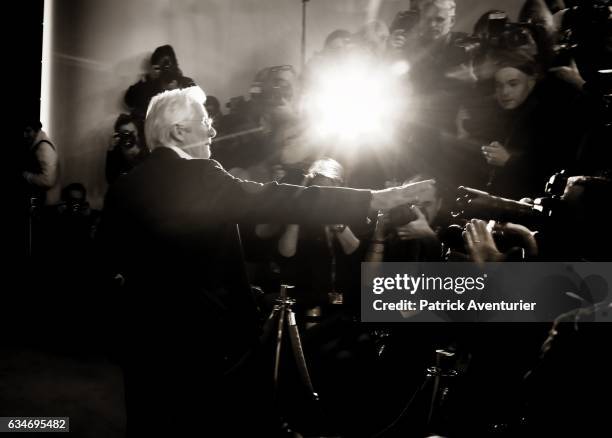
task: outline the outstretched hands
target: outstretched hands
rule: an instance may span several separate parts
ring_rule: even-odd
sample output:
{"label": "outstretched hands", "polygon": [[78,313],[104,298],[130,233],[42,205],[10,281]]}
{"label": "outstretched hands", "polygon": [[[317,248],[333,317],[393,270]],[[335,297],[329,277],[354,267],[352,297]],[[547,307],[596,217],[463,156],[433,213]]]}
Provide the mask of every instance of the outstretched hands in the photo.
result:
{"label": "outstretched hands", "polygon": [[491,262],[496,262],[504,260],[504,255],[498,249],[493,239],[492,232],[488,229],[485,221],[477,219],[473,219],[468,222],[462,235],[465,243],[466,249],[473,260],[478,263]]}
{"label": "outstretched hands", "polygon": [[417,204],[427,202],[434,202],[435,194],[435,181],[434,179],[407,184],[398,187],[394,187],[382,190],[378,190],[372,191],[371,209],[376,211],[383,210],[388,210],[394,207],[404,204]]}

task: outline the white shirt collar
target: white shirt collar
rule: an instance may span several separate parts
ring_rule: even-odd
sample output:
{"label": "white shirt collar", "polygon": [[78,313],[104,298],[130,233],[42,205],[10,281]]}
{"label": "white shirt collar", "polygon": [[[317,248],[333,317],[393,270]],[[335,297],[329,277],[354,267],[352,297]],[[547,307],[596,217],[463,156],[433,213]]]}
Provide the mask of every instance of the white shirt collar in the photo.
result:
{"label": "white shirt collar", "polygon": [[193,157],[181,149],[175,146],[169,146],[169,148],[175,151],[179,156],[180,157],[184,159],[190,159],[188,160],[194,159]]}

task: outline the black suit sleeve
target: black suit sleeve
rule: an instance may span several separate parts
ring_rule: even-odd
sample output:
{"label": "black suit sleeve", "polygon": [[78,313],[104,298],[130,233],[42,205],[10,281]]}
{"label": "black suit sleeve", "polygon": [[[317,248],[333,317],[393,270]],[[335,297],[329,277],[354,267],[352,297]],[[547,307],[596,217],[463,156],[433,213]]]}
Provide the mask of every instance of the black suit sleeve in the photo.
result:
{"label": "black suit sleeve", "polygon": [[354,223],[364,222],[369,212],[372,194],[369,190],[313,186],[305,187],[274,182],[263,184],[238,179],[231,176],[215,160],[192,160],[189,164],[198,167],[203,196],[197,198],[195,208],[204,217],[213,216],[224,221],[248,223],[288,223],[311,224]]}

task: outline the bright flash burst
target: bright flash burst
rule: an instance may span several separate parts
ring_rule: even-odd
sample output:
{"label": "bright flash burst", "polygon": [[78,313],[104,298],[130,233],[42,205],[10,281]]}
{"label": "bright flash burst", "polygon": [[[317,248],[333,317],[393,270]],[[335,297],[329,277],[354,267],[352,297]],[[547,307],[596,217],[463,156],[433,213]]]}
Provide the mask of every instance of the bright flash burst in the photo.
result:
{"label": "bright flash burst", "polygon": [[312,121],[311,125],[320,138],[332,138],[339,142],[348,144],[381,143],[387,142],[392,134],[394,122],[405,109],[405,94],[397,91],[398,76],[408,71],[404,68],[400,73],[388,66],[383,67],[357,60],[339,65],[330,66],[317,76],[312,88],[305,97],[305,109]]}

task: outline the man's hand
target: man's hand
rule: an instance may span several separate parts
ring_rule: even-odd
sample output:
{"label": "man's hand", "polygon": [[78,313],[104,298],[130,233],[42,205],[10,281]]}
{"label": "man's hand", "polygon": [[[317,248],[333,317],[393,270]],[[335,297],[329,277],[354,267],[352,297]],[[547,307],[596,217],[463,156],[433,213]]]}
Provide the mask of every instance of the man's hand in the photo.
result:
{"label": "man's hand", "polygon": [[575,65],[569,66],[562,66],[550,68],[549,71],[554,75],[561,80],[570,84],[579,90],[582,90],[586,81],[582,77],[578,69]]}
{"label": "man's hand", "polygon": [[112,137],[111,142],[109,149],[109,151],[112,151],[113,150],[119,145],[121,136],[120,135],[118,132],[115,132]]}
{"label": "man's hand", "polygon": [[498,249],[493,239],[492,233],[487,228],[487,222],[477,219],[473,219],[466,225],[466,229],[462,235],[468,252],[471,257],[476,263],[493,262],[503,261],[505,257]]}
{"label": "man's hand", "polygon": [[482,146],[482,151],[487,163],[493,166],[501,167],[505,166],[511,155],[503,145],[496,141],[492,141],[488,146]]}
{"label": "man's hand", "polygon": [[382,210],[388,210],[396,206],[408,203],[415,204],[426,202],[434,202],[435,192],[435,181],[434,179],[408,184],[398,187],[372,191],[372,198],[370,208],[375,211]]}
{"label": "man's hand", "polygon": [[392,49],[403,49],[406,44],[407,40],[405,31],[401,29],[395,29],[391,34],[389,38],[389,44]]}
{"label": "man's hand", "polygon": [[435,236],[435,232],[431,228],[425,216],[418,207],[413,207],[418,219],[396,228],[398,237],[402,240],[416,240],[427,237]]}

